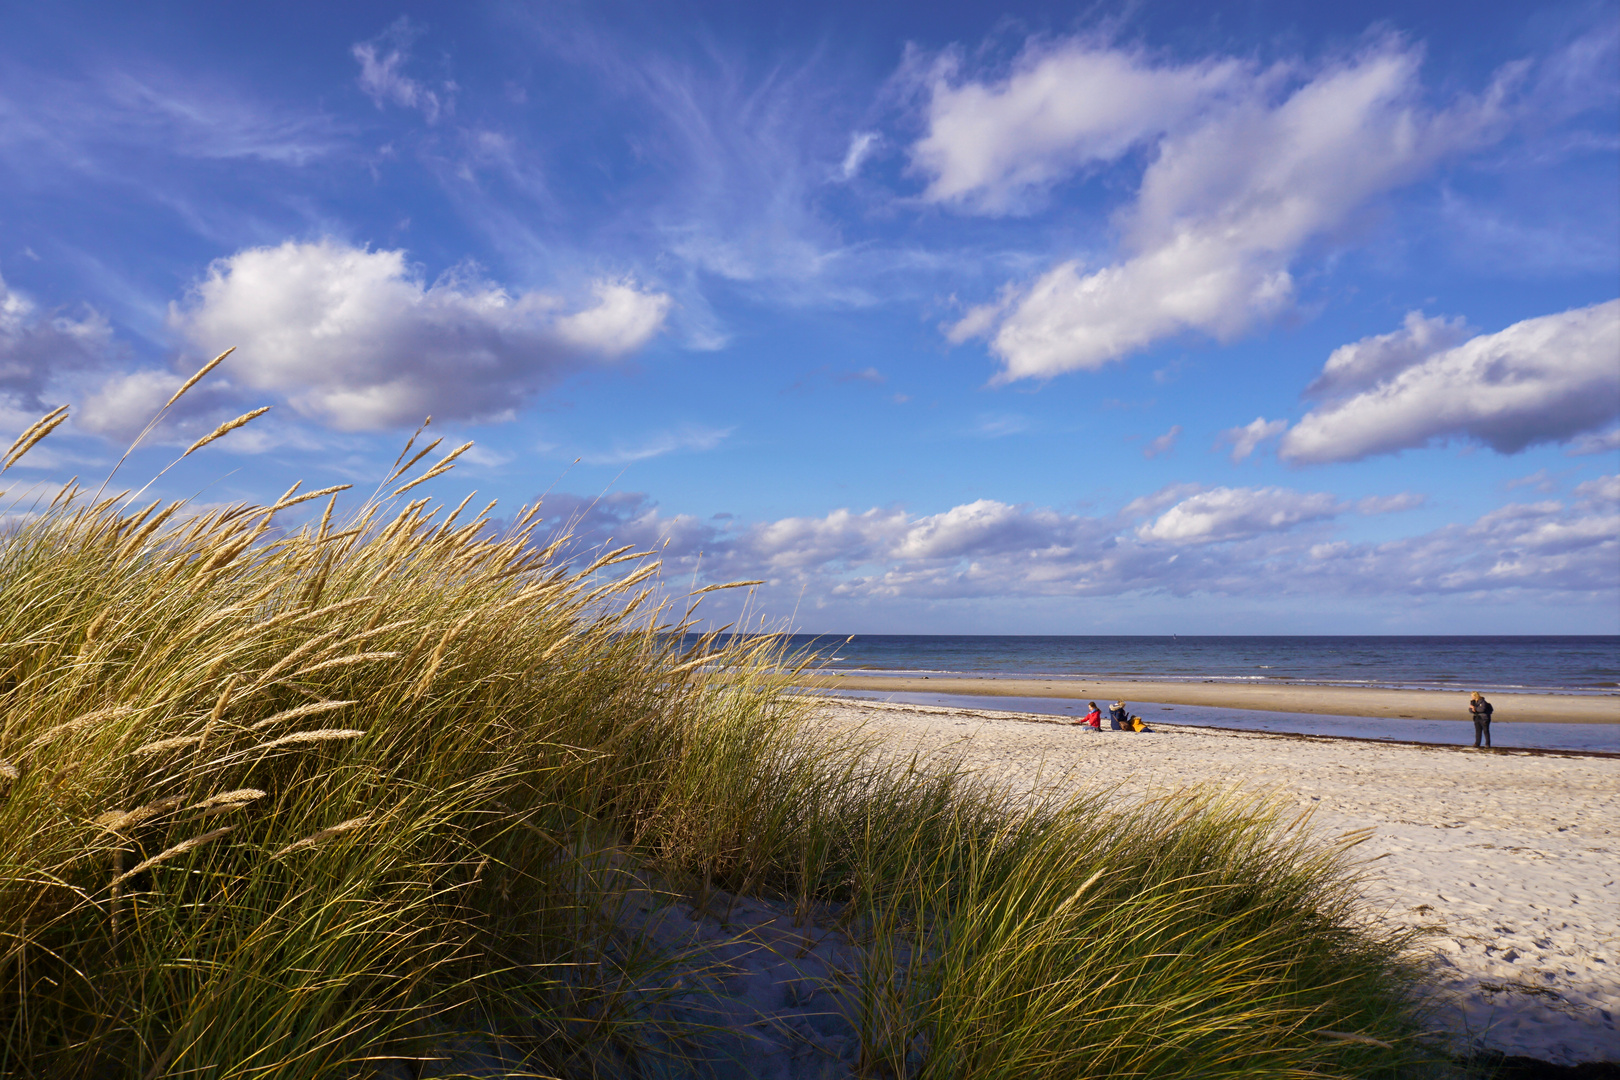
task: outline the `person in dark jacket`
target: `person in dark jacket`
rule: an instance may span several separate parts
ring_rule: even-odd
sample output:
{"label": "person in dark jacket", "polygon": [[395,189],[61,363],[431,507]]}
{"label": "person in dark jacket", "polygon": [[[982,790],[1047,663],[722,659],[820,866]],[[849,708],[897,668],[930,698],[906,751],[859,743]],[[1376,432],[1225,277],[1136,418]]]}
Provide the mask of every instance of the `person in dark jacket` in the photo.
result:
{"label": "person in dark jacket", "polygon": [[1127,730],[1125,726],[1128,714],[1124,701],[1116,701],[1110,709],[1109,713],[1111,730]]}
{"label": "person in dark jacket", "polygon": [[1469,706],[1474,725],[1474,748],[1480,748],[1482,737],[1485,748],[1491,748],[1490,724],[1493,706],[1476,690],[1471,697]]}

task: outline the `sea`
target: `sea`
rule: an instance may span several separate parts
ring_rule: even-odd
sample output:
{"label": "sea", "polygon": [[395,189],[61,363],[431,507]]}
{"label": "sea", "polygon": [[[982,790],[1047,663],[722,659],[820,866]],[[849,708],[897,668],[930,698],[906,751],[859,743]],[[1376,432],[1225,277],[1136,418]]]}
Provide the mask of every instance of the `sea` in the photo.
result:
{"label": "sea", "polygon": [[[1065,699],[992,697],[949,693],[951,676],[1182,682],[1217,682],[1533,694],[1620,695],[1620,635],[1428,636],[1194,636],[791,635],[788,647],[826,672],[928,676],[945,682],[938,693],[844,691],[850,696],[963,708],[1068,715],[1080,706]],[[1473,739],[1467,716],[1457,721],[1394,720],[1143,703],[1132,704],[1149,721],[1265,731],[1443,744]],[[1498,715],[1492,741],[1503,747],[1620,753],[1620,724],[1555,724]]]}

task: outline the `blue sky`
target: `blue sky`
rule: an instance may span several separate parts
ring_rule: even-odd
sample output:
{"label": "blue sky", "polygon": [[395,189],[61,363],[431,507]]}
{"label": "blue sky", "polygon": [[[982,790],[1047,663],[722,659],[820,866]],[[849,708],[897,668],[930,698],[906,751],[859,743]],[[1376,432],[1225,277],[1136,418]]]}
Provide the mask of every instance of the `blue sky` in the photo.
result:
{"label": "blue sky", "polygon": [[0,479],[14,513],[47,484],[104,474],[187,373],[228,345],[238,351],[180,404],[118,475],[136,486],[218,422],[265,404],[269,414],[182,462],[152,493],[212,502],[274,498],[294,480],[371,489],[424,414],[447,445],[478,444],[429,489],[455,502],[470,488],[512,510],[545,491],[550,521],[575,520],[584,537],[659,547],[674,584],[760,578],[753,614],[815,632],[1096,633],[1620,633],[1620,4],[1222,4],[0,4],[0,438],[66,403],[72,419]]}

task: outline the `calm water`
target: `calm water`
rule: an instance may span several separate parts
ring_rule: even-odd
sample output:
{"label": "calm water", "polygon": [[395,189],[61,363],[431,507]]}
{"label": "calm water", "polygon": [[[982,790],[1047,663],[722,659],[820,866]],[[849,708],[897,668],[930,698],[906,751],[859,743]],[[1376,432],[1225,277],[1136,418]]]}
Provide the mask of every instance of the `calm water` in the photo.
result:
{"label": "calm water", "polygon": [[1009,636],[861,635],[850,638],[794,635],[793,648],[819,654],[827,670],[899,673],[1029,675],[1152,681],[1289,682],[1320,685],[1528,692],[1613,693],[1620,689],[1620,636],[1179,636]]}

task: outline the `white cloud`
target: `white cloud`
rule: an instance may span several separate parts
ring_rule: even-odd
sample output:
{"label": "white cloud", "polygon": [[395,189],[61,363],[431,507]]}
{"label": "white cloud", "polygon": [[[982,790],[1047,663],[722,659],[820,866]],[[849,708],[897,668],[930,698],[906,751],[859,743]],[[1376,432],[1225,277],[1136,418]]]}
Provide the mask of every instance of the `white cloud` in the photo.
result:
{"label": "white cloud", "polygon": [[616,445],[611,450],[600,452],[588,452],[580,455],[582,461],[595,465],[626,464],[649,459],[680,451],[708,451],[718,446],[736,429],[732,428],[717,429],[699,425],[687,425],[677,429],[657,433],[637,443]]}
{"label": "white cloud", "polygon": [[1320,400],[1347,396],[1367,389],[1439,352],[1468,340],[1471,332],[1463,319],[1426,318],[1421,312],[1413,311],[1406,316],[1402,329],[1389,334],[1368,337],[1336,349],[1330,355],[1321,373],[1305,391],[1306,396]]}
{"label": "white cloud", "polygon": [[644,495],[617,495],[595,500],[566,495],[548,496],[545,512],[553,523],[575,522],[577,553],[610,541],[659,550],[670,581],[764,579],[764,609],[791,610],[806,596],[816,603],[1028,597],[1068,597],[1155,593],[1261,597],[1371,595],[1395,597],[1456,593],[1505,595],[1531,590],[1592,600],[1620,588],[1620,476],[1583,484],[1573,505],[1553,501],[1505,506],[1474,521],[1379,544],[1324,538],[1339,513],[1389,513],[1421,504],[1423,497],[1410,493],[1345,502],[1326,494],[1270,489],[1220,489],[1188,495],[1186,485],[1168,488],[1136,506],[1176,504],[1151,525],[1130,529],[1131,510],[1090,516],[982,499],[919,517],[896,507],[749,523],[720,514],[706,520],[687,514],[664,516]]}
{"label": "white cloud", "polygon": [[1267,421],[1262,417],[1258,417],[1247,425],[1226,430],[1221,433],[1220,441],[1230,443],[1233,448],[1230,455],[1232,462],[1239,463],[1251,456],[1261,443],[1282,433],[1288,426],[1286,420]]}
{"label": "white cloud", "polygon": [[583,351],[607,358],[619,358],[640,349],[661,329],[671,306],[671,299],[665,294],[646,294],[627,281],[597,281],[591,287],[598,303],[579,312],[558,318],[555,323],[556,334],[563,341]]}
{"label": "white cloud", "polygon": [[1389,496],[1368,496],[1356,501],[1355,507],[1358,513],[1369,516],[1399,512],[1419,507],[1427,504],[1427,496],[1420,493],[1404,492]]}
{"label": "white cloud", "polygon": [[351,53],[362,68],[357,82],[379,109],[389,102],[408,108],[420,110],[429,124],[436,123],[442,113],[453,109],[454,82],[447,82],[437,91],[405,74],[403,69],[409,61],[409,45],[422,31],[412,25],[407,17],[402,16],[378,37],[352,46]]}
{"label": "white cloud", "polygon": [[1376,384],[1308,413],[1284,437],[1278,453],[1287,460],[1305,463],[1349,461],[1455,438],[1477,441],[1507,455],[1536,443],[1565,441],[1613,422],[1620,413],[1620,299],[1559,314],[1530,319],[1436,352],[1406,354],[1404,368],[1382,365]]}
{"label": "white cloud", "polygon": [[1602,433],[1586,433],[1573,440],[1565,453],[1569,456],[1584,456],[1620,450],[1620,427]]}
{"label": "white cloud", "polygon": [[484,420],[508,418],[541,388],[590,361],[619,357],[643,345],[661,329],[671,302],[668,295],[643,291],[626,281],[594,283],[595,305],[567,314],[560,298],[532,291],[518,295],[466,275],[446,275],[429,286],[406,264],[404,251],[372,251],[327,240],[244,250],[216,262],[183,303],[171,306],[170,324],[202,354],[238,346],[226,369],[239,387],[281,395],[298,413],[346,431],[414,424],[427,414],[447,419]]}
{"label": "white cloud", "polygon": [[58,376],[99,366],[105,362],[112,344],[111,330],[103,316],[93,310],[83,310],[75,316],[60,311],[44,312],[28,297],[10,289],[0,277],[0,406],[11,400],[14,407],[35,411],[46,406],[41,397]]}
{"label": "white cloud", "polygon": [[999,214],[1022,208],[1033,194],[1090,164],[1115,160],[1143,141],[1158,137],[1207,106],[1245,74],[1237,60],[1210,61],[1182,67],[1153,65],[1143,54],[1069,40],[1052,46],[1033,44],[1018,57],[1009,76],[994,83],[959,80],[960,58],[949,54],[931,71],[927,134],[911,148],[912,169],[931,177],[923,199],[957,205],[973,212]]}
{"label": "white cloud", "polygon": [[1620,474],[1602,477],[1579,484],[1575,489],[1575,495],[1581,499],[1590,500],[1595,503],[1620,503]]}
{"label": "white cloud", "polygon": [[1182,425],[1175,425],[1165,433],[1151,440],[1143,450],[1143,457],[1150,459],[1167,454],[1172,451],[1176,440],[1183,430]]}
{"label": "white cloud", "polygon": [[143,370],[112,376],[88,394],[81,402],[74,418],[77,427],[86,431],[115,438],[130,438],[140,431],[158,412],[185,380],[167,371]]}
{"label": "white cloud", "polygon": [[[1041,76],[1053,101],[1098,81],[1123,91],[1135,85],[1148,111],[1102,138],[1081,127],[1042,126],[1062,153],[1023,133],[1016,120],[1033,105],[1014,106],[1009,88],[942,84],[949,119],[969,100],[976,123],[989,131],[999,108],[1009,129],[1009,145],[952,137],[952,144],[997,146],[995,154],[948,157],[932,151],[919,158],[934,173],[932,196],[994,209],[1007,192],[1072,171],[1084,160],[1105,157],[1125,140],[1154,139],[1157,152],[1144,174],[1135,204],[1119,215],[1126,257],[1110,265],[1092,268],[1073,258],[965,316],[950,337],[987,336],[1003,367],[997,382],[1093,369],[1176,334],[1193,331],[1229,341],[1294,304],[1293,262],[1308,242],[1341,234],[1366,203],[1419,177],[1439,159],[1483,142],[1493,128],[1500,86],[1484,102],[1464,101],[1438,113],[1419,104],[1418,51],[1388,39],[1300,78],[1295,70],[1210,62],[1195,68],[1148,68],[1119,50],[1073,49],[1065,66],[1038,60],[1025,66]],[[917,146],[930,148],[956,128],[932,130]],[[1019,148],[1031,155],[1028,171],[1015,165]]]}
{"label": "white cloud", "polygon": [[1000,438],[1029,432],[1033,425],[1029,417],[1019,414],[994,414],[980,417],[974,429],[974,433],[984,438]]}
{"label": "white cloud", "polygon": [[1242,538],[1289,529],[1301,523],[1332,518],[1346,508],[1336,497],[1326,493],[1307,493],[1279,488],[1233,488],[1219,487],[1192,496],[1176,504],[1150,524],[1140,526],[1136,533],[1140,538],[1180,544],[1201,544]]}
{"label": "white cloud", "polygon": [[839,177],[846,182],[855,178],[868,158],[882,143],[882,136],[876,131],[859,131],[852,134],[847,152],[839,170]]}

